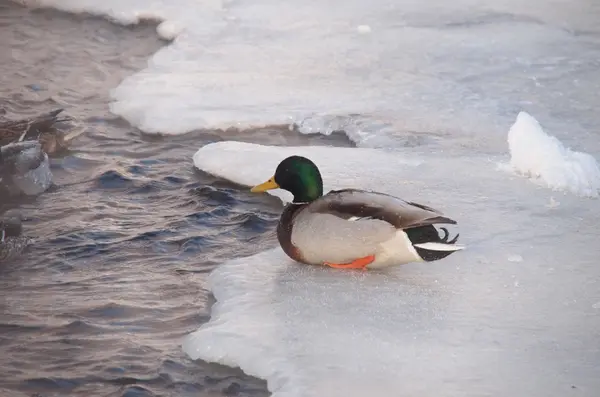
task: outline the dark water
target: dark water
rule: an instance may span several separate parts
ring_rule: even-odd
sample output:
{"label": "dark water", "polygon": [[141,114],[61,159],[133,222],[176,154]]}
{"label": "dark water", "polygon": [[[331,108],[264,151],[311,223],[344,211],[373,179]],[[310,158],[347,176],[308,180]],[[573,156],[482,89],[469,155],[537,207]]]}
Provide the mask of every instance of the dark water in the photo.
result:
{"label": "dark water", "polygon": [[57,187],[36,198],[2,204],[20,208],[25,218],[24,231],[36,239],[36,244],[20,259],[0,265],[0,396],[236,396],[268,396],[265,382],[249,377],[234,369],[190,360],[181,352],[181,338],[209,319],[211,301],[205,283],[208,272],[229,258],[253,254],[276,244],[273,232],[281,207],[279,201],[198,172],[192,167],[192,154],[205,143],[228,139],[285,145],[350,145],[339,137],[301,136],[277,127],[245,131],[199,131],[176,137],[147,136],[108,112],[109,92],[124,77],[144,67],[147,57],[166,43],[155,36],[155,26],[149,24],[131,28],[117,27],[101,19],[74,16],[51,11],[32,11],[0,0],[0,104],[10,117],[23,117],[60,107],[83,123],[86,133],[76,141],[70,152],[51,161]]}

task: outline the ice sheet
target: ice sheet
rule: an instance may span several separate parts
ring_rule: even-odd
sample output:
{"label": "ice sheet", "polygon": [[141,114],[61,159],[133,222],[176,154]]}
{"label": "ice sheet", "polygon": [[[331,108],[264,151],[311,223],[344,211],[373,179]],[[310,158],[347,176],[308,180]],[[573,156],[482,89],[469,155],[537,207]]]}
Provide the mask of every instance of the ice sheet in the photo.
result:
{"label": "ice sheet", "polygon": [[[340,127],[361,147],[383,147],[405,145],[406,135],[443,135],[446,140],[487,150],[503,150],[504,133],[521,108],[543,117],[545,125],[571,131],[579,140],[588,123],[597,126],[596,111],[598,105],[600,47],[589,37],[596,32],[600,10],[591,3],[573,8],[567,0],[498,0],[487,3],[475,0],[417,2],[377,0],[366,3],[360,0],[247,1],[211,0],[24,0],[69,11],[105,15],[121,23],[134,23],[142,19],[164,20],[158,31],[163,37],[176,39],[149,59],[148,67],[124,80],[113,92],[112,111],[147,132],[177,134],[200,128],[296,123],[302,132],[328,133]],[[600,151],[599,139],[587,139]]]}
{"label": "ice sheet", "polygon": [[[185,339],[183,349],[191,357],[240,367],[246,372],[266,379],[274,397],[352,396],[458,396],[509,395],[535,397],[571,394],[593,396],[600,386],[598,375],[600,324],[598,279],[598,202],[571,195],[562,197],[559,205],[553,205],[552,191],[539,188],[525,179],[495,170],[499,158],[421,154],[406,150],[385,151],[349,148],[307,147],[272,147],[233,142],[221,142],[202,147],[194,156],[194,164],[200,169],[247,186],[268,179],[281,159],[294,153],[310,157],[322,170],[326,189],[356,187],[379,190],[439,208],[455,219],[467,250],[431,264],[412,264],[382,272],[345,272],[299,265],[286,258],[278,247],[255,256],[233,260],[222,265],[210,275],[210,287],[217,300],[208,323]],[[290,197],[273,191],[284,200]]]}
{"label": "ice sheet", "polygon": [[595,159],[590,154],[574,151],[565,147],[556,137],[546,134],[537,120],[525,112],[520,112],[508,135],[508,140],[511,157],[510,164],[514,171],[528,177],[541,184],[557,190],[564,190],[583,196],[598,197],[600,189],[600,169]]}

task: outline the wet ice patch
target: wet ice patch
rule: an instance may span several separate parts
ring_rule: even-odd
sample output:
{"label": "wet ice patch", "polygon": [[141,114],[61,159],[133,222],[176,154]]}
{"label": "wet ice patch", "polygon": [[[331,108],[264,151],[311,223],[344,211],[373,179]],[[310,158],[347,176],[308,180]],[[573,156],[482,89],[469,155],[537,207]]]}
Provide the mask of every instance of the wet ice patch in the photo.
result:
{"label": "wet ice patch", "polygon": [[595,158],[586,153],[574,151],[566,147],[555,137],[545,133],[538,121],[526,112],[520,112],[510,130],[508,134],[508,141],[511,158],[510,167],[517,173],[527,177],[540,184],[556,190],[568,191],[580,196],[597,197],[600,189],[600,169]]}

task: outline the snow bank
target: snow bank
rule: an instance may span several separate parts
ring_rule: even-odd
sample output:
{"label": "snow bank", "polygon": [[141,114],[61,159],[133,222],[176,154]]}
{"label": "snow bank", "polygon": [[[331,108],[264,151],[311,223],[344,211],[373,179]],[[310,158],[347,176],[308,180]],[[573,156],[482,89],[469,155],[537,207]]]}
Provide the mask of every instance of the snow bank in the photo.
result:
{"label": "snow bank", "polygon": [[510,165],[514,171],[552,189],[568,191],[581,196],[598,197],[600,189],[600,169],[594,157],[586,153],[574,151],[566,147],[556,138],[545,133],[537,120],[525,112],[520,112],[510,130],[508,134],[508,143],[511,156]]}

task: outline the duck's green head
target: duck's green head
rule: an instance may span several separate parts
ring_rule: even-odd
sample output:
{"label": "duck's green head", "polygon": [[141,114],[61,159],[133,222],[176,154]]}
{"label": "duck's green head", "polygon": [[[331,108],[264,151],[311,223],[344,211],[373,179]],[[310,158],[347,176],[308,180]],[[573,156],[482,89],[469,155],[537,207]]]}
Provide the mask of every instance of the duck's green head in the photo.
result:
{"label": "duck's green head", "polygon": [[263,192],[267,190],[280,188],[289,191],[294,196],[293,203],[301,203],[310,202],[315,200],[322,196],[323,192],[323,185],[321,175],[316,165],[310,160],[304,157],[298,156],[290,156],[282,161],[278,166],[274,176],[265,182],[252,188],[251,192]]}

